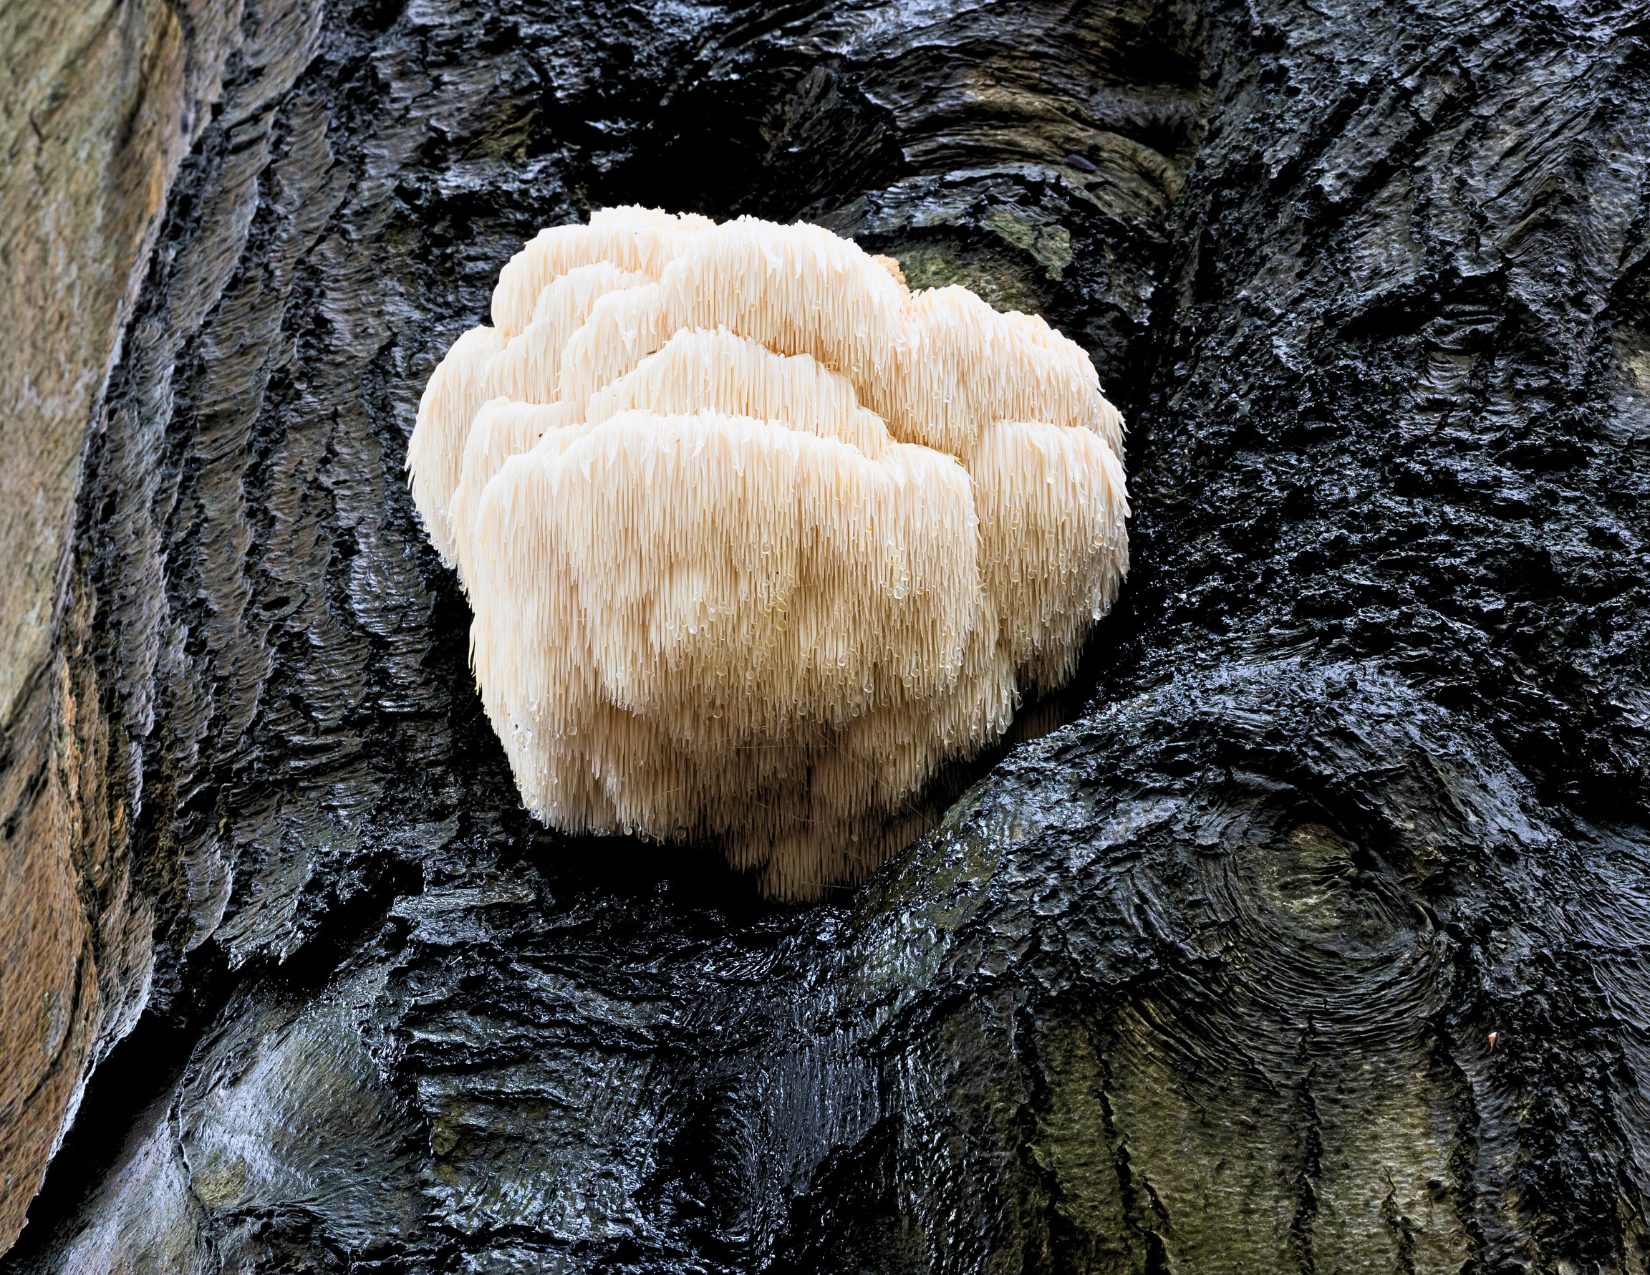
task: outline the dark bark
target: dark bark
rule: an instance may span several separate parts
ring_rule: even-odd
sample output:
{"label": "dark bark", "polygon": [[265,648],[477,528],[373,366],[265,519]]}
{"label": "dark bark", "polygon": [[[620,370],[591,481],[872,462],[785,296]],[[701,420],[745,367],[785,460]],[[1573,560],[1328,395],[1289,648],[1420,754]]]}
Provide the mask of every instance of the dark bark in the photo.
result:
{"label": "dark bark", "polygon": [[[1650,838],[1645,831],[1646,438],[1650,438],[1650,307],[1644,256],[1650,25],[1635,6],[1119,5],[474,6],[264,2],[245,20],[216,114],[184,165],[85,467],[61,649],[84,683],[101,808],[153,907],[156,962],[143,1022],[103,1065],[6,1270],[859,1271],[1642,1271],[1650,1155]],[[554,837],[527,820],[469,682],[463,600],[422,540],[400,472],[418,390],[451,338],[483,317],[497,267],[534,228],[630,199],[710,213],[814,218],[902,258],[914,284],[965,280],[1002,305],[1036,308],[1087,345],[1131,425],[1135,575],[1070,690],[1024,713],[1018,744],[940,786],[944,822],[863,889],[824,908],[765,908],[714,851]]]}

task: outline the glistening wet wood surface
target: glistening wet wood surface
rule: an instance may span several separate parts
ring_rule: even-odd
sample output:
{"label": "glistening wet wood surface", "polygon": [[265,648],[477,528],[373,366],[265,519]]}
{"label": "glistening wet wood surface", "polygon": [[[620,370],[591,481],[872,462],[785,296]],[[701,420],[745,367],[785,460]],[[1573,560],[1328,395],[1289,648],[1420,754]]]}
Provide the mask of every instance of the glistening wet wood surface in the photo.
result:
{"label": "glistening wet wood surface", "polygon": [[[128,983],[146,1017],[101,1068],[6,1270],[741,1271],[1639,1271],[1647,1149],[1644,475],[1650,370],[1644,231],[1646,64],[1636,8],[813,3],[772,11],[701,6],[332,5],[249,8],[213,115],[183,166],[81,481],[70,597],[60,636],[90,776],[76,799],[106,825],[155,917],[155,975]],[[557,839],[528,824],[468,681],[463,603],[416,528],[400,465],[422,380],[456,334],[482,318],[497,267],[537,227],[631,198],[710,213],[813,217],[901,258],[916,285],[962,280],[1083,339],[1130,424],[1135,574],[1068,693],[1026,710],[1026,741],[932,794],[945,822],[863,890],[817,909],[765,910],[713,850]]]}

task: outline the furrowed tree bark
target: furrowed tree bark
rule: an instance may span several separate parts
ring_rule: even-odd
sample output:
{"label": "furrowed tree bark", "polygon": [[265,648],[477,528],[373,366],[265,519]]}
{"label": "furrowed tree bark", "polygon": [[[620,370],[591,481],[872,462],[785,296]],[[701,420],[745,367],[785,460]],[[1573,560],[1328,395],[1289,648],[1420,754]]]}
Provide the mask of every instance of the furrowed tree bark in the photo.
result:
{"label": "furrowed tree bark", "polygon": [[[23,924],[8,901],[6,1027],[44,1058],[6,1048],[10,1227],[30,1215],[5,1272],[325,1270],[835,1272],[1643,1271],[1650,1133],[1650,837],[1646,833],[1646,464],[1650,425],[1650,305],[1645,260],[1649,24],[1636,6],[1102,3],[807,3],[784,7],[250,0],[229,20],[152,248],[108,277],[143,276],[107,387],[40,427],[57,455],[74,453],[93,410],[46,652],[7,726],[8,898],[47,901],[78,923]],[[556,836],[528,821],[468,677],[464,601],[423,541],[401,473],[419,390],[452,338],[484,317],[497,267],[536,228],[625,201],[820,222],[901,259],[914,287],[964,281],[1004,308],[1035,309],[1086,345],[1129,422],[1135,573],[1069,690],[1023,710],[1014,742],[936,787],[934,829],[862,889],[812,909],[764,907],[715,850]],[[72,1050],[33,1018],[42,995],[78,996]],[[85,1100],[37,1198],[35,1183],[89,1076]],[[26,863],[52,864],[54,896],[24,884]],[[20,933],[47,934],[54,964],[25,955]],[[110,258],[89,238],[60,259]],[[188,95],[147,71],[158,102]]]}
{"label": "furrowed tree bark", "polygon": [[167,189],[217,94],[234,16],[205,4],[134,0],[129,3],[7,4],[0,12],[0,291],[11,327],[0,350],[0,604],[0,812],[6,845],[0,899],[0,1244],[10,1246],[94,1066],[137,1021],[151,960],[151,904],[132,879],[123,823],[101,793],[107,771],[96,678],[67,635],[60,640],[76,489],[89,421],[100,403],[160,222]]}

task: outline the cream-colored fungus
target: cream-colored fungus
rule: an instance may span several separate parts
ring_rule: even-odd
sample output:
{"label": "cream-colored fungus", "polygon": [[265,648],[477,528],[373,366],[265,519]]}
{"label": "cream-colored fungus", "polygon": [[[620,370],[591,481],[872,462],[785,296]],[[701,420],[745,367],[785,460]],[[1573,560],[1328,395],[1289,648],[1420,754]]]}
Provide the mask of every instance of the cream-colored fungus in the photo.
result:
{"label": "cream-colored fungus", "polygon": [[1037,317],[998,314],[964,288],[908,292],[897,264],[815,227],[740,219],[723,224],[628,207],[541,233],[500,273],[491,326],[465,333],[430,379],[407,456],[416,504],[443,559],[456,564],[473,607],[472,659],[485,706],[509,756],[525,805],[542,821],[568,831],[627,831],[654,838],[713,836],[776,897],[805,898],[861,878],[916,831],[912,799],[943,763],[973,753],[1005,732],[1022,689],[1054,687],[1070,676],[1089,628],[1109,608],[1128,565],[1120,421],[1084,352]]}

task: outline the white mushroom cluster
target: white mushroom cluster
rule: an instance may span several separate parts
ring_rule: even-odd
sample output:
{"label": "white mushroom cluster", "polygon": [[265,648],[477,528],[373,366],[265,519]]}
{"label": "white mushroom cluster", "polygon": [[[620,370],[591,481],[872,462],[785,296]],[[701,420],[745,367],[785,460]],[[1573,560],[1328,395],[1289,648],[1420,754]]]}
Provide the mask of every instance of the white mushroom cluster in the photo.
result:
{"label": "white mushroom cluster", "polygon": [[896,265],[820,228],[617,208],[537,235],[502,271],[492,302],[493,324],[462,335],[429,380],[407,456],[415,500],[435,548],[457,568],[474,612],[471,658],[486,710],[506,749],[525,805],[541,821],[567,831],[625,831],[653,838],[719,837],[736,867],[757,868],[770,895],[801,899],[861,878],[912,835],[912,798],[945,761],[969,755],[1003,735],[1023,689],[1053,687],[1070,676],[1088,630],[1110,607],[1128,563],[1121,422],[1084,351],[1035,316],[997,313],[964,287],[909,292]]}

